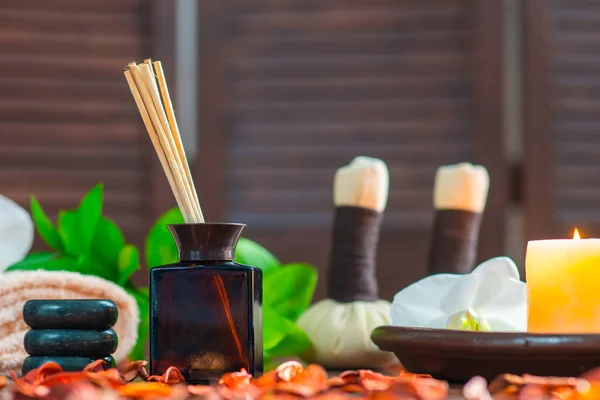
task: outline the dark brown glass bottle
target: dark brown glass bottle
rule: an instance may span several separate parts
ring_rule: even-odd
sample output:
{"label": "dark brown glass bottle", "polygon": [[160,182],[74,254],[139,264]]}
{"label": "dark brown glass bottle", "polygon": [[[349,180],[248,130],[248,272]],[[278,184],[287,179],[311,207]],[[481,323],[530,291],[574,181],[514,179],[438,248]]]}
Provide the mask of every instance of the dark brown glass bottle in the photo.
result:
{"label": "dark brown glass bottle", "polygon": [[262,336],[262,274],[260,268],[233,263],[237,242],[245,224],[206,223],[172,225],[168,226],[179,250],[179,263],[153,268],[150,273],[150,362],[152,374],[162,375],[171,365],[177,367],[189,383],[206,383],[218,380],[223,373],[238,371],[243,368],[255,375],[262,373],[263,359]]}

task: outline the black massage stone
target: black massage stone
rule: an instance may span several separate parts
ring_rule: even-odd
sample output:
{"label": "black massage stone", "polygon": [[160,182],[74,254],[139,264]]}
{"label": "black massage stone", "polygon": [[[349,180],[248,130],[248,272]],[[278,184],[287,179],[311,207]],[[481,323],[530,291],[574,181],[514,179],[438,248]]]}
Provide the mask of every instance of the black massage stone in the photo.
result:
{"label": "black massage stone", "polygon": [[88,365],[98,359],[103,359],[104,361],[103,366],[105,370],[111,368],[115,367],[115,361],[112,356],[100,357],[88,357],[66,356],[30,356],[25,359],[22,370],[22,374],[24,375],[28,372],[39,367],[48,362],[54,362],[58,364],[62,367],[63,371],[74,372],[83,370]]}
{"label": "black massage stone", "polygon": [[83,356],[112,354],[116,351],[118,344],[118,338],[116,333],[113,329],[108,329],[103,331],[87,330],[51,329],[32,329],[25,334],[24,341],[24,346],[27,353],[33,356]]}
{"label": "black massage stone", "polygon": [[25,303],[23,311],[23,317],[26,324],[33,329],[75,329],[96,330],[101,331],[111,328],[116,322],[118,318],[118,309],[115,303],[110,300],[96,299],[98,300],[30,300]]}

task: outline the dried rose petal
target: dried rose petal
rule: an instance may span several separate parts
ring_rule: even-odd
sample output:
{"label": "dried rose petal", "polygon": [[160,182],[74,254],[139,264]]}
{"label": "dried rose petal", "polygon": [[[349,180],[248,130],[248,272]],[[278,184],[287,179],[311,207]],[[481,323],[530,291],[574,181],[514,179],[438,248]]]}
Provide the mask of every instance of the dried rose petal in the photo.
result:
{"label": "dried rose petal", "polygon": [[272,371],[268,372],[257,378],[252,381],[253,385],[254,385],[260,388],[273,388],[276,382],[279,381],[279,380],[276,369]]}
{"label": "dried rose petal", "polygon": [[116,389],[122,396],[136,398],[145,398],[166,397],[170,396],[172,391],[171,386],[160,382],[134,382],[122,386]]}
{"label": "dried rose petal", "polygon": [[361,376],[358,371],[346,371],[341,374],[340,373],[340,378],[344,380],[345,382],[350,383],[359,383],[361,379]]}
{"label": "dried rose petal", "polygon": [[344,379],[339,376],[335,376],[330,378],[326,381],[326,385],[330,388],[335,388],[344,386],[348,384]]}
{"label": "dried rose petal", "polygon": [[215,387],[203,385],[189,385],[188,387],[187,385],[188,392],[193,395],[203,396],[210,395],[214,393],[216,393],[216,391]]}
{"label": "dried rose petal", "polygon": [[477,376],[468,381],[463,388],[463,396],[468,400],[492,400],[492,396],[487,387],[487,381],[483,377]]}
{"label": "dried rose petal", "polygon": [[121,378],[119,371],[115,368],[110,369],[105,371],[91,373],[87,373],[86,378],[99,386],[106,388],[113,388],[121,386],[127,383]]}
{"label": "dried rose petal", "polygon": [[553,399],[557,399],[564,400],[571,399],[575,392],[575,389],[570,387],[559,387],[551,390],[551,396]]}
{"label": "dried rose petal", "polygon": [[311,364],[303,371],[292,378],[292,381],[296,381],[300,378],[303,382],[307,379],[315,382],[324,383],[327,381],[328,377],[327,371],[321,366],[316,364]]}
{"label": "dried rose petal", "polygon": [[275,385],[275,390],[282,393],[286,393],[308,398],[309,397],[313,397],[323,389],[322,387],[306,384],[294,382],[280,382]]}
{"label": "dried rose petal", "polygon": [[580,378],[585,379],[593,383],[594,382],[600,381],[600,367],[589,370],[580,376]]}
{"label": "dried rose petal", "polygon": [[430,378],[422,378],[420,379],[412,380],[412,384],[414,387],[419,397],[424,400],[442,400],[447,398],[449,389],[447,382],[434,379]]}
{"label": "dried rose petal", "polygon": [[38,384],[43,385],[48,387],[52,387],[58,385],[68,385],[74,382],[82,381],[88,379],[88,373],[82,372],[60,372],[47,377]]}
{"label": "dried rose petal", "polygon": [[221,397],[228,400],[251,400],[258,399],[265,391],[258,388],[253,385],[249,385],[244,388],[239,390],[235,390],[228,387],[224,385],[220,385],[216,387],[217,394]]}
{"label": "dried rose petal", "polygon": [[342,392],[349,393],[355,393],[366,394],[367,391],[361,383],[361,378],[358,371],[346,371],[338,376],[329,378],[326,382],[326,386],[331,389],[336,389]]}
{"label": "dried rose petal", "polygon": [[[147,374],[144,360],[127,365],[121,378],[117,369],[99,370],[101,363],[91,363],[84,372],[58,372],[50,367],[40,371],[34,371],[25,379],[15,380],[15,387],[19,393],[33,397],[46,396],[43,400],[86,398],[102,400],[116,400],[126,397],[131,399],[146,400],[168,397],[173,400],[186,400],[192,397],[207,400],[295,400],[301,398],[308,398],[320,400],[341,400],[350,397],[367,400],[438,400],[445,399],[448,393],[448,387],[446,382],[437,381],[424,375],[408,373],[402,370],[397,376],[391,377],[367,370],[347,371],[336,377],[329,378],[325,369],[317,364],[310,365],[305,368],[300,363],[293,361],[282,364],[277,370],[267,373],[255,380],[246,370],[222,375],[218,385],[208,386],[189,386],[178,383],[183,381],[183,376],[177,368],[171,367],[161,376],[148,377],[149,382],[126,383],[125,380],[130,380],[141,374]],[[558,396],[566,395],[569,391],[560,386],[555,388]],[[40,383],[37,387],[33,382]]]}
{"label": "dried rose petal", "polygon": [[348,393],[367,394],[367,390],[361,385],[352,383],[338,388],[337,389],[343,392]]}
{"label": "dried rose petal", "polygon": [[10,376],[14,382],[14,386],[17,392],[24,395],[28,397],[41,397],[46,395],[50,392],[50,388],[46,386],[40,386],[36,384],[31,383],[24,379],[19,379],[14,372],[10,372]]}
{"label": "dried rose petal", "polygon": [[106,360],[98,359],[87,365],[83,370],[85,372],[97,372],[104,371],[104,367],[103,366]]}
{"label": "dried rose petal", "polygon": [[431,378],[433,377],[429,374],[417,374],[408,372],[405,370],[404,370],[400,372],[398,376],[406,378]]}
{"label": "dried rose petal", "polygon": [[185,381],[185,379],[181,373],[177,368],[172,366],[168,368],[164,374],[160,376],[154,375],[148,377],[148,382],[158,382],[167,384],[172,385]]}
{"label": "dried rose petal", "polygon": [[417,397],[416,393],[409,391],[400,391],[398,390],[392,391],[388,391],[378,392],[371,392],[367,398],[369,400],[422,400]]}
{"label": "dried rose petal", "polygon": [[126,382],[130,382],[139,377],[144,380],[147,380],[149,376],[147,371],[145,367],[149,362],[142,360],[140,361],[136,361],[131,363],[124,369],[123,378]]}
{"label": "dried rose petal", "polygon": [[361,379],[360,381],[366,390],[370,392],[377,391],[382,391],[386,390],[390,388],[393,382],[391,378],[375,372],[368,370],[359,370],[358,373]]}
{"label": "dried rose petal", "polygon": [[341,391],[335,390],[333,390],[313,397],[313,400],[347,400],[349,396],[348,395],[348,394]]}
{"label": "dried rose petal", "polygon": [[300,370],[298,368],[294,368],[295,374],[287,381],[281,381],[276,383],[274,389],[279,392],[282,393],[292,394],[304,397],[311,397],[328,389],[327,383],[328,377],[326,370],[322,367],[315,364],[311,364],[306,369]]}
{"label": "dried rose petal", "polygon": [[508,390],[512,385],[507,378],[508,378],[508,374],[504,374],[498,376],[491,381],[488,386],[488,389],[492,395],[500,392]]}
{"label": "dried rose petal", "polygon": [[545,389],[544,386],[537,384],[526,384],[519,393],[518,400],[546,400],[550,398],[546,391],[546,387]]}
{"label": "dried rose petal", "polygon": [[24,381],[33,384],[37,385],[42,381],[48,376],[53,374],[60,373],[63,371],[61,366],[59,364],[52,362],[47,362],[37,368],[30,371],[21,378]]}
{"label": "dried rose petal", "polygon": [[582,387],[584,388],[589,387],[589,381],[580,378],[572,377],[543,377],[531,375],[523,375],[523,380],[525,384],[538,384],[540,385],[557,387],[562,386],[567,386],[575,388]]}
{"label": "dried rose petal", "polygon": [[550,392],[554,391],[557,395],[563,395],[569,391],[567,389],[573,390],[580,394],[587,394],[591,389],[591,385],[589,381],[581,378],[567,377],[543,377],[531,375],[525,375],[521,376],[509,374],[504,374],[493,380],[489,385],[489,389],[492,394],[500,393],[501,392],[505,394],[512,393],[518,393],[521,397],[525,387],[529,387],[524,395],[529,395],[530,391],[532,398],[536,398],[538,390],[544,390],[545,396],[550,397]]}
{"label": "dried rose petal", "polygon": [[303,372],[304,368],[302,364],[296,361],[291,361],[281,364],[276,370],[276,375],[278,378],[280,380],[288,382],[297,375],[302,372]]}
{"label": "dried rose petal", "polygon": [[250,384],[252,377],[246,370],[242,368],[242,370],[238,372],[228,373],[224,374],[218,383],[226,386],[232,389],[237,389],[241,387],[247,386]]}
{"label": "dried rose petal", "polygon": [[78,382],[68,386],[58,386],[52,389],[51,393],[44,400],[54,399],[67,400],[119,400],[119,394],[111,390],[110,391],[96,386],[88,382]]}

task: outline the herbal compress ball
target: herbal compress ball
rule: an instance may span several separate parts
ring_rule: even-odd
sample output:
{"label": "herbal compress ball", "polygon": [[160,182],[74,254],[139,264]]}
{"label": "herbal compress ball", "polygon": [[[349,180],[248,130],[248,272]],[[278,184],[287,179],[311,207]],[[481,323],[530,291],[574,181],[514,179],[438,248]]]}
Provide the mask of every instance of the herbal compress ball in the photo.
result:
{"label": "herbal compress ball", "polygon": [[378,299],[378,289],[375,274],[375,258],[383,212],[387,203],[389,184],[389,176],[387,167],[384,162],[378,159],[365,157],[356,157],[349,165],[341,168],[336,173],[334,183],[334,198],[335,212],[332,247],[328,277],[328,298],[313,305],[298,320],[298,325],[306,331],[314,345],[314,353],[307,355],[308,361],[319,363],[328,368],[364,368],[381,366],[396,361],[395,356],[391,353],[380,351],[370,338],[372,330],[376,327],[389,324],[390,302]]}

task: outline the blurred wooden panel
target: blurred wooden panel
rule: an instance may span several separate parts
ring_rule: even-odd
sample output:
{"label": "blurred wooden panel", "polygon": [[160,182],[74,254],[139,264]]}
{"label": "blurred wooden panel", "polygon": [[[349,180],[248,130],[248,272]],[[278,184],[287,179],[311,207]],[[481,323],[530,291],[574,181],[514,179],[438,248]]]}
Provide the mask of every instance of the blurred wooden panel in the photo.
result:
{"label": "blurred wooden panel", "polygon": [[128,241],[141,244],[155,214],[153,153],[122,72],[128,62],[150,57],[154,48],[152,32],[161,22],[153,15],[152,2],[145,0],[93,0],[89,1],[59,0],[51,2],[35,0],[9,0],[0,2],[0,185],[2,193],[28,208],[29,196],[35,194],[50,215],[56,215],[59,209],[75,207],[82,196],[98,182],[105,183],[105,200],[104,213],[124,229]]}
{"label": "blurred wooden panel", "polygon": [[525,171],[527,236],[531,239],[540,238],[570,237],[575,226],[581,229],[585,236],[600,236],[600,164],[598,156],[600,152],[600,113],[600,58],[598,54],[600,39],[600,3],[581,0],[557,0],[547,1],[535,0],[524,3],[525,65],[525,112],[526,166]]}
{"label": "blurred wooden panel", "polygon": [[432,193],[434,173],[439,165],[468,161],[485,164],[493,178],[489,205],[482,232],[481,259],[502,254],[507,171],[502,152],[502,2],[490,0],[477,1],[411,0],[342,1],[206,0],[200,3],[200,152],[196,169],[202,200],[208,220],[224,220],[248,223],[246,234],[268,247],[285,261],[306,261],[317,265],[322,274],[317,297],[324,296],[324,271],[327,267],[333,211],[332,187],[335,170],[360,155],[382,158],[390,167],[390,195],[378,256],[378,274],[382,296],[389,299],[400,288],[424,276],[432,217]]}

